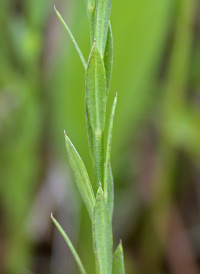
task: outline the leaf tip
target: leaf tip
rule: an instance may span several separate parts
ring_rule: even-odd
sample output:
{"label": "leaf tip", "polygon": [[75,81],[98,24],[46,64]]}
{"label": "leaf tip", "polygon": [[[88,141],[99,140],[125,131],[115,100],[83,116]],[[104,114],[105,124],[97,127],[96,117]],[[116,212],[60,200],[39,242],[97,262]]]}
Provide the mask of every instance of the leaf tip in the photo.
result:
{"label": "leaf tip", "polygon": [[52,212],[51,214],[51,219],[53,220],[54,219],[53,214]]}
{"label": "leaf tip", "polygon": [[117,91],[114,99],[114,103],[115,107],[116,107],[118,96],[118,94]]}
{"label": "leaf tip", "polygon": [[54,4],[54,11],[57,12],[56,6]]}
{"label": "leaf tip", "polygon": [[73,145],[70,139],[66,133],[65,129],[64,131],[64,136],[66,144],[70,144],[72,147]]}

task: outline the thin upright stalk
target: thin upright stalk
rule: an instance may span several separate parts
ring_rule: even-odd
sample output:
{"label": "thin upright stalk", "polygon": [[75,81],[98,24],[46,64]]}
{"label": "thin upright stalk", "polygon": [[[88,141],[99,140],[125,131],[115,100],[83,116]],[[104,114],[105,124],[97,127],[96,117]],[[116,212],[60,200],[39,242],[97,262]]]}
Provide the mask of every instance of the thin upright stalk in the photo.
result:
{"label": "thin upright stalk", "polygon": [[93,163],[94,181],[94,192],[96,193],[98,189],[100,184],[103,184],[103,180],[104,176],[103,177],[104,171],[104,167],[103,169],[104,163],[104,148],[103,133],[99,133],[101,134],[94,134],[93,137],[93,149],[94,153],[93,158]]}

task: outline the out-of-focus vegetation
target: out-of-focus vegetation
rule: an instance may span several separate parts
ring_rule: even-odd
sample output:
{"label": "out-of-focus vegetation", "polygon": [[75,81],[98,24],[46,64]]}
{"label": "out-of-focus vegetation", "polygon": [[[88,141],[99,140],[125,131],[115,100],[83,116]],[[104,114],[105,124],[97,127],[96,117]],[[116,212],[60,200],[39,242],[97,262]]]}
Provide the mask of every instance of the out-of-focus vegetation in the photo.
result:
{"label": "out-of-focus vegetation", "polygon": [[[112,12],[111,17],[114,41],[114,70],[111,84],[110,107],[116,90],[119,96],[113,138],[112,160],[115,183],[115,212],[113,224],[116,239],[123,238],[127,273],[199,273],[200,229],[200,95],[200,3],[196,0],[135,0],[121,1],[117,0],[112,2]],[[90,223],[76,190],[73,186],[66,159],[63,131],[65,128],[91,173],[91,163],[87,144],[84,108],[84,70],[70,40],[59,23],[52,9],[55,3],[71,28],[85,56],[89,55],[89,35],[87,19],[83,0],[66,1],[2,0],[0,12],[0,213],[0,273],[12,274],[25,273],[77,273],[70,253],[50,222],[50,212],[54,212],[62,225],[70,234],[89,273],[94,273]]]}

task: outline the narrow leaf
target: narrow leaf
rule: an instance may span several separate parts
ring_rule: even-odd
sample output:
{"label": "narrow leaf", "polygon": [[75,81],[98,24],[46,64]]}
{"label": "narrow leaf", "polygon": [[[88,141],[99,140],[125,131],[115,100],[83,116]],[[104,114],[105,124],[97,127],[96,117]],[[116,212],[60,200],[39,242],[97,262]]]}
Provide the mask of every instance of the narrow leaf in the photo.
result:
{"label": "narrow leaf", "polygon": [[81,274],[86,274],[86,272],[80,259],[75,249],[70,240],[61,226],[53,216],[51,213],[51,218],[57,228],[63,237],[68,246],[74,257],[75,261],[76,261],[79,268]]}
{"label": "narrow leaf", "polygon": [[97,45],[101,54],[102,58],[104,55],[105,47],[107,39],[108,27],[110,18],[111,6],[111,0],[98,0],[97,5],[95,28],[95,36],[97,41]]}
{"label": "narrow leaf", "polygon": [[113,210],[114,204],[114,183],[112,171],[110,163],[109,164],[109,168],[107,182],[107,204],[110,217],[111,221],[112,221]]}
{"label": "narrow leaf", "polygon": [[102,188],[101,186],[100,186],[97,193],[96,202],[93,215],[93,222],[92,220],[93,228],[93,237],[94,247],[97,265],[97,269],[99,274],[111,274],[112,270],[112,245],[113,247],[112,231],[110,219]]}
{"label": "narrow leaf", "polygon": [[60,14],[57,10],[55,6],[54,7],[55,11],[59,19],[63,25],[65,29],[68,33],[75,47],[78,54],[85,69],[86,71],[87,65],[85,59],[75,39],[70,30],[68,26],[65,22],[61,15]]}
{"label": "narrow leaf", "polygon": [[106,81],[105,70],[103,62],[95,41],[90,55],[90,56],[87,68],[86,77],[86,101],[88,109],[89,117],[93,131],[98,134],[100,134],[104,129],[105,125],[106,103]]}
{"label": "narrow leaf", "polygon": [[93,138],[93,133],[89,117],[88,109],[87,104],[85,101],[85,105],[86,121],[87,133],[88,139],[89,149],[92,161],[93,161],[93,140],[94,136]]}
{"label": "narrow leaf", "polygon": [[110,181],[110,160],[111,150],[112,136],[113,124],[115,112],[117,101],[117,93],[116,95],[113,104],[112,108],[111,113],[109,124],[108,133],[107,143],[106,154],[105,164],[104,175],[104,190],[106,201],[108,196],[113,195],[109,193],[107,192],[112,189],[111,186],[108,185],[111,183],[113,183],[111,179]]}
{"label": "narrow leaf", "polygon": [[104,56],[104,62],[106,74],[107,91],[107,95],[108,97],[108,93],[110,85],[111,77],[112,73],[113,61],[113,42],[112,31],[110,21],[109,24],[107,38],[106,46]]}
{"label": "narrow leaf", "polygon": [[125,274],[124,259],[123,254],[123,250],[121,242],[120,243],[117,248],[113,256],[113,264],[112,268],[113,266],[112,274]]}
{"label": "narrow leaf", "polygon": [[69,161],[71,168],[72,168],[76,183],[78,189],[84,203],[92,220],[92,217],[95,201],[94,193],[91,185],[87,171],[83,162],[75,148],[66,134],[65,135],[66,149],[67,149]]}

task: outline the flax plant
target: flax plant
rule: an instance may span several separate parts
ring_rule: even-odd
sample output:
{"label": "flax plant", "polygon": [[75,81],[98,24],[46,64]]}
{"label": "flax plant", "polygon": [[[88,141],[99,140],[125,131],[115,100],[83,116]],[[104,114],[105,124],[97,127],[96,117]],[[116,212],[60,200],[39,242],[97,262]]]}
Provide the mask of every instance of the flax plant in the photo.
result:
{"label": "flax plant", "polygon": [[[99,274],[125,274],[122,245],[121,241],[113,254],[112,214],[113,216],[114,188],[112,172],[110,160],[112,136],[113,123],[117,100],[117,95],[115,96],[110,116],[107,139],[105,138],[106,110],[107,100],[109,92],[113,61],[113,43],[111,26],[110,22],[111,0],[86,0],[86,4],[90,30],[90,55],[87,63],[72,33],[60,14],[55,7],[55,12],[71,38],[73,42],[85,70],[85,107],[87,130],[88,140],[91,158],[93,163],[93,170],[94,178],[91,182],[86,168],[80,156],[73,145],[66,132],[64,132],[66,145],[69,161],[75,180],[78,190],[87,209],[92,223],[92,231],[93,245],[96,262],[96,272]],[[72,253],[81,273],[85,274],[86,271],[73,245],[61,226],[53,216],[51,216],[54,223],[62,235]],[[106,140],[106,145],[104,149],[104,137]]]}

